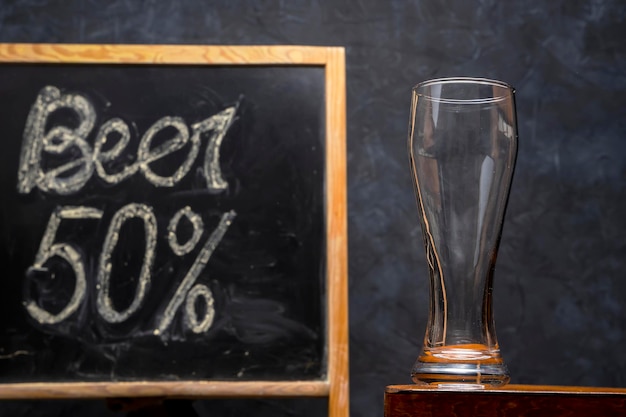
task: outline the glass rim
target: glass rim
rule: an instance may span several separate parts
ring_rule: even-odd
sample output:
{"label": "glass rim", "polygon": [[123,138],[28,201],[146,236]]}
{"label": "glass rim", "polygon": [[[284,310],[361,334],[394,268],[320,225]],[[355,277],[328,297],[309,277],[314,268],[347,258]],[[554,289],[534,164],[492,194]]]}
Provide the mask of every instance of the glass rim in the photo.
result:
{"label": "glass rim", "polygon": [[[508,83],[498,80],[486,78],[474,77],[445,77],[443,78],[437,78],[423,81],[415,85],[412,90],[416,95],[434,101],[442,103],[459,104],[474,104],[493,103],[502,101],[513,96],[515,92],[515,88]],[[507,94],[498,95],[494,97],[463,99],[458,99],[435,97],[419,92],[420,89],[434,85],[457,84],[480,84],[490,86],[499,87],[507,90]]]}

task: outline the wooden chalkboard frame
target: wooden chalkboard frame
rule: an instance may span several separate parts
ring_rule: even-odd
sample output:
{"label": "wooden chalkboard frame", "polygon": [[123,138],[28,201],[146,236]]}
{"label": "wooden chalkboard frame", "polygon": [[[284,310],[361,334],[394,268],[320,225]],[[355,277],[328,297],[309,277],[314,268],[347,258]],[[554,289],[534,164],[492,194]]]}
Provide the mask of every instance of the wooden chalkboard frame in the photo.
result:
{"label": "wooden chalkboard frame", "polygon": [[48,44],[0,44],[0,65],[10,63],[59,64],[191,65],[322,66],[325,73],[325,94],[326,144],[325,148],[326,254],[326,269],[327,371],[324,379],[311,381],[175,381],[36,383],[16,383],[0,384],[0,399],[56,399],[140,397],[178,398],[195,399],[216,397],[296,397],[305,396],[329,398],[329,415],[334,417],[347,416],[349,411],[347,247],[346,138],[345,55],[343,47],[287,46],[228,46],[160,45]]}

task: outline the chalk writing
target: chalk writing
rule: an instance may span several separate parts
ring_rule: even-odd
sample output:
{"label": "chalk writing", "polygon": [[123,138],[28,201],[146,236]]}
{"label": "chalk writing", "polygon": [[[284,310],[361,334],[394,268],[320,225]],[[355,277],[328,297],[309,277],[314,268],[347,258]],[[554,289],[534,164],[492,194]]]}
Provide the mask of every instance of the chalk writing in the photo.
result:
{"label": "chalk writing", "polygon": [[[201,216],[193,212],[189,206],[187,206],[181,209],[172,217],[168,226],[168,238],[169,246],[176,255],[181,256],[185,255],[193,249],[199,241],[204,227]],[[183,217],[187,218],[191,222],[193,229],[192,235],[186,243],[181,245],[178,241],[176,231],[180,222]]]}
{"label": "chalk writing", "polygon": [[100,219],[103,211],[89,207],[75,207],[67,206],[57,208],[51,215],[42,239],[34,262],[27,273],[48,271],[43,265],[52,257],[57,256],[65,260],[71,267],[75,276],[75,284],[73,294],[67,305],[58,314],[53,314],[40,307],[31,299],[27,299],[24,304],[30,315],[42,324],[55,324],[61,322],[75,312],[84,298],[86,288],[85,267],[79,251],[69,243],[53,243],[62,220],[67,219]]}
{"label": "chalk writing", "polygon": [[[175,313],[186,297],[193,300],[198,295],[210,290],[197,290],[190,295],[188,294],[203,268],[226,232],[236,215],[235,211],[231,211],[222,215],[220,223],[204,245],[187,274],[171,299],[164,313],[157,329],[156,334],[163,332],[170,324]],[[207,307],[211,306],[211,311],[207,310],[207,315],[212,314],[212,299],[205,298],[207,302]],[[193,320],[188,323],[192,324],[192,330],[197,329]],[[187,314],[188,320],[191,315],[189,312],[189,299],[188,301]]]}
{"label": "chalk writing", "polygon": [[[185,317],[187,326],[195,333],[201,333],[207,331],[212,324],[215,316],[214,303],[212,293],[206,285],[200,284],[196,284],[187,294],[185,304]],[[199,297],[203,298],[205,303],[206,309],[205,315],[203,319],[199,321],[197,315],[195,306],[196,302]]]}
{"label": "chalk writing", "polygon": [[[104,320],[110,323],[119,323],[125,321],[140,308],[150,286],[151,268],[155,254],[157,230],[156,219],[150,207],[140,204],[131,203],[123,207],[116,212],[109,226],[100,256],[96,288],[97,292],[97,311]],[[56,314],[47,311],[30,298],[24,302],[27,312],[37,321],[43,324],[57,324],[66,319],[76,311],[85,298],[87,283],[83,258],[80,251],[69,243],[54,243],[58,229],[63,219],[100,219],[103,211],[90,207],[81,207],[68,206],[57,208],[51,215],[34,262],[29,271],[49,272],[44,263],[56,255],[68,262],[75,274],[75,285],[73,295],[63,310]],[[213,321],[214,314],[213,299],[210,289],[205,284],[194,284],[236,216],[235,211],[229,211],[221,216],[219,224],[204,244],[184,278],[169,301],[154,333],[156,335],[161,334],[168,328],[181,304],[186,301],[184,308],[187,326],[195,333],[207,331]],[[124,223],[131,218],[138,218],[143,221],[145,233],[145,250],[140,275],[132,302],[124,311],[117,311],[113,305],[110,296],[110,277],[112,269],[111,257],[118,241],[120,230]],[[170,225],[175,224],[184,215],[196,220],[198,215],[186,207],[178,211]],[[198,320],[195,304],[198,298],[204,299],[206,311],[202,320]],[[194,248],[186,248],[176,254],[181,256],[190,252]],[[193,237],[189,240],[197,242],[199,238]]]}
{"label": "chalk writing", "polygon": [[[64,93],[56,86],[46,86],[39,93],[30,109],[25,125],[18,169],[17,191],[26,195],[36,188],[42,192],[64,196],[79,193],[94,175],[108,185],[118,185],[138,173],[154,187],[174,187],[189,173],[200,152],[201,142],[206,139],[206,149],[201,169],[208,192],[215,193],[227,189],[229,183],[223,178],[220,166],[220,148],[225,136],[235,119],[236,106],[229,107],[189,127],[182,117],[166,115],[155,121],[139,139],[134,160],[128,160],[129,147],[133,138],[127,121],[117,117],[104,121],[95,134],[96,109],[86,96],[79,93]],[[26,291],[24,306],[31,317],[40,324],[57,325],[72,316],[87,299],[95,299],[97,313],[107,324],[123,323],[142,308],[152,284],[152,271],[158,244],[159,226],[153,207],[143,203],[128,202],[112,215],[99,253],[94,287],[95,297],[87,297],[89,285],[85,270],[90,254],[73,242],[62,242],[57,233],[63,220],[102,220],[105,211],[95,207],[83,206],[59,206],[50,216],[33,263],[26,274],[41,274],[47,279],[54,279],[54,273],[48,264],[50,259],[57,257],[68,263],[75,278],[72,296],[60,312],[51,312],[37,302],[36,291]],[[232,210],[222,215],[218,224],[201,247],[189,269],[158,317],[151,333],[162,336],[180,309],[187,328],[194,333],[205,333],[212,325],[215,315],[213,294],[207,285],[196,282],[236,216]],[[122,227],[134,218],[143,225],[143,252],[140,270],[129,304],[123,308],[116,307],[112,300],[111,276],[114,271],[114,254],[121,250],[119,244]],[[204,233],[203,217],[185,205],[168,220],[165,238],[174,256],[182,257],[196,249]],[[177,151],[185,152],[181,162],[174,166],[168,165],[169,173],[155,172],[152,164]],[[182,220],[191,223],[192,233],[185,241],[180,241],[178,231]],[[71,124],[53,116],[62,109],[77,116]],[[55,159],[53,164],[46,163],[47,158]],[[168,137],[164,140],[163,131],[167,131]],[[197,305],[205,306],[199,313]]]}
{"label": "chalk writing", "polygon": [[[29,113],[25,127],[18,173],[18,192],[27,193],[35,186],[46,192],[54,191],[60,194],[70,194],[79,190],[88,180],[93,169],[93,159],[90,145],[86,141],[87,136],[94,126],[96,114],[92,104],[83,96],[76,94],[62,94],[58,88],[51,86],[46,86],[39,94]],[[44,151],[53,154],[61,154],[71,147],[76,148],[81,156],[45,173],[41,168],[41,156]],[[53,112],[64,108],[71,109],[76,113],[79,119],[78,126],[74,129],[63,126],[56,126],[47,133],[45,131],[47,119]],[[63,174],[79,168],[74,174],[63,178]]]}
{"label": "chalk writing", "polygon": [[[97,309],[102,318],[111,323],[116,323],[124,321],[139,308],[147,290],[150,284],[151,268],[154,259],[157,230],[156,218],[151,208],[142,204],[128,204],[116,212],[110,224],[104,243],[100,258],[97,277]],[[145,235],[145,252],[134,298],[129,307],[120,312],[113,307],[109,292],[110,275],[112,270],[111,257],[118,241],[121,227],[129,218],[138,218],[143,220]]]}
{"label": "chalk writing", "polygon": [[[118,184],[139,171],[155,187],[173,187],[189,172],[199,153],[201,137],[209,135],[203,165],[203,174],[209,192],[218,192],[226,189],[228,185],[223,178],[220,167],[219,152],[222,140],[235,119],[236,107],[232,106],[193,125],[191,137],[184,119],[173,116],[164,116],[149,127],[140,140],[135,162],[114,173],[108,172],[106,166],[121,156],[129,145],[131,138],[129,127],[120,117],[105,121],[96,134],[93,150],[87,139],[95,125],[96,111],[90,101],[84,95],[67,93],[63,94],[57,87],[47,86],[41,90],[30,110],[24,132],[18,172],[18,193],[27,194],[35,187],[45,192],[69,195],[80,191],[94,173],[108,184]],[[184,148],[189,143],[191,144],[184,162],[169,176],[159,175],[150,168],[150,164]],[[46,127],[52,114],[62,109],[71,110],[78,116],[78,127],[55,126],[46,132]],[[59,156],[67,155],[70,160],[48,170],[44,170],[42,161],[46,153]],[[174,137],[155,147],[150,146],[156,134],[166,129],[176,131]],[[110,150],[103,151],[104,146],[114,132],[120,136]],[[79,152],[67,152],[71,149]]]}

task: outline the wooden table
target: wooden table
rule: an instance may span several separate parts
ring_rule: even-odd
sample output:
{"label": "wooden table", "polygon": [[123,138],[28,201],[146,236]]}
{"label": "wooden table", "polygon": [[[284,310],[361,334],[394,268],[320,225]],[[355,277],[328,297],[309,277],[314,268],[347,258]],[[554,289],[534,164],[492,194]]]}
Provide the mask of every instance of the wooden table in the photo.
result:
{"label": "wooden table", "polygon": [[626,389],[611,388],[519,385],[507,385],[498,389],[472,390],[463,390],[412,385],[391,385],[386,388],[385,394],[384,417],[462,417],[495,416],[499,417],[526,416],[538,417],[545,416],[597,417],[604,416],[626,416]]}

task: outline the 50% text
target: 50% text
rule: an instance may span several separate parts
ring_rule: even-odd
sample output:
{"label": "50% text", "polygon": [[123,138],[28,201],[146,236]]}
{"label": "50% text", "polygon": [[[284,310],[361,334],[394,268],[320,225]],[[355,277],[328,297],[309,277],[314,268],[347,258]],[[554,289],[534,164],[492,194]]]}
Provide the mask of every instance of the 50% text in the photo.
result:
{"label": "50% text", "polygon": [[[107,231],[99,258],[96,281],[96,304],[99,315],[108,323],[122,323],[140,309],[150,287],[152,268],[155,256],[157,237],[157,221],[151,207],[144,204],[130,203],[121,208],[114,214]],[[27,276],[33,273],[50,274],[50,279],[54,279],[54,273],[50,273],[46,263],[56,256],[67,262],[75,276],[73,292],[67,304],[58,312],[51,312],[37,303],[35,299],[27,295],[23,305],[32,318],[42,324],[52,325],[62,322],[76,312],[86,297],[87,287],[85,264],[82,253],[74,244],[66,242],[55,242],[58,230],[63,220],[100,220],[104,211],[93,207],[81,206],[62,206],[55,209],[50,217],[33,264],[28,268]],[[212,292],[207,286],[196,282],[210,258],[236,216],[235,211],[223,213],[217,226],[203,244],[190,267],[165,308],[152,334],[159,335],[164,333],[172,322],[176,313],[183,305],[187,327],[194,333],[206,332],[212,325],[215,313]],[[110,296],[110,290],[113,252],[118,245],[121,229],[125,223],[132,219],[142,220],[145,237],[144,255],[133,298],[126,308],[118,309],[114,306]],[[204,232],[204,226],[201,216],[187,206],[177,211],[169,221],[167,237],[169,247],[176,256],[182,257],[196,249]],[[179,242],[176,231],[180,222],[184,217],[192,224],[192,234],[185,243]],[[203,317],[198,317],[195,306],[200,299],[206,306]]]}

